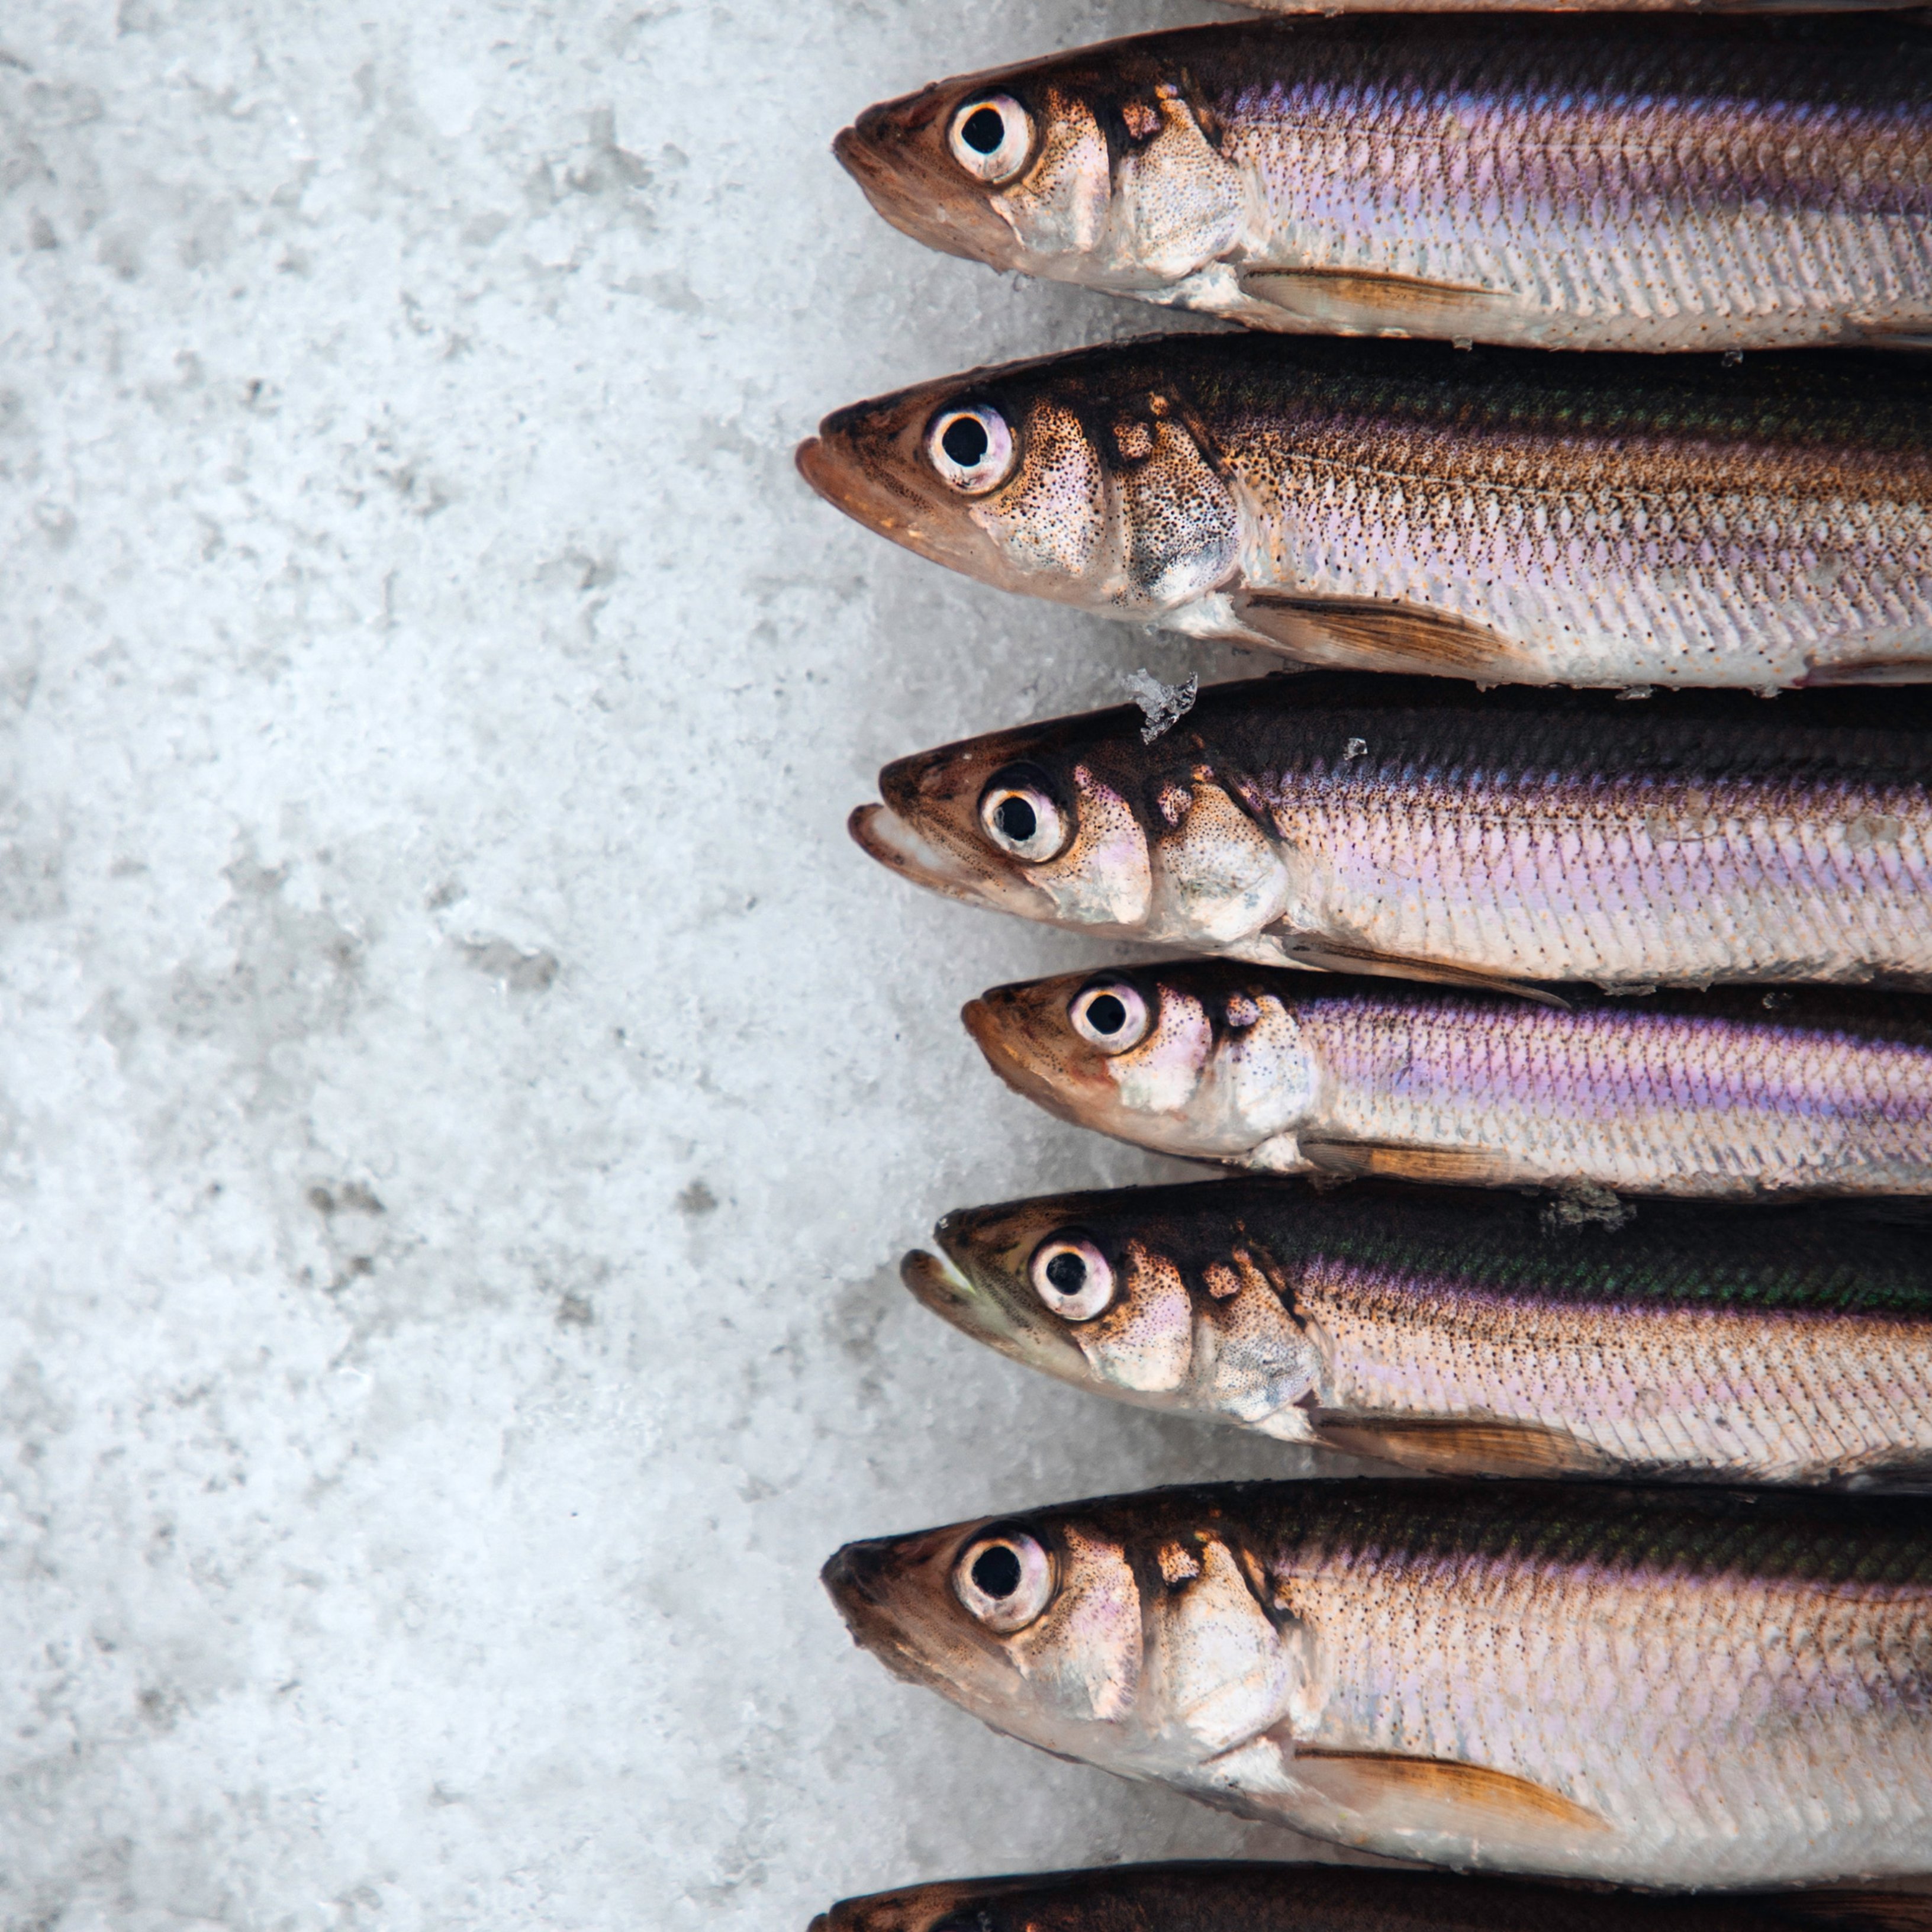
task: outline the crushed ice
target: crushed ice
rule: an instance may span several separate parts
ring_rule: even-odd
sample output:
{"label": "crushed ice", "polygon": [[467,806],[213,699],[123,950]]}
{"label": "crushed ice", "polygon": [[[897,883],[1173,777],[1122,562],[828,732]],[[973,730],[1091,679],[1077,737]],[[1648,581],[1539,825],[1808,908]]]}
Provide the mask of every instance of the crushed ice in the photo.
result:
{"label": "crushed ice", "polygon": [[1141,734],[1144,744],[1151,745],[1192,707],[1198,693],[1198,675],[1191,675],[1182,683],[1169,687],[1144,668],[1127,674],[1124,680],[1132,697],[1143,711],[1145,720]]}

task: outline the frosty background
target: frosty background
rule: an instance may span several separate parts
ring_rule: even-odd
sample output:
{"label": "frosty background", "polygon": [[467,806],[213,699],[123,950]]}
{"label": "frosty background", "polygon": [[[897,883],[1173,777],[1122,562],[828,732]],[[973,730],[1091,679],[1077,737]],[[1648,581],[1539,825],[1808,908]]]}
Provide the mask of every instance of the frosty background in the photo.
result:
{"label": "frosty background", "polygon": [[1191,16],[1148,0],[472,5],[368,0],[14,0],[0,14],[4,250],[0,842],[0,1208],[4,1216],[0,1912],[8,1928],[794,1928],[837,1894],[945,1873],[1295,1844],[1003,1742],[852,1650],[814,1574],[840,1540],[1004,1507],[1199,1474],[1294,1470],[1289,1453],[1135,1414],[1025,1377],[937,1325],[897,1286],[896,1259],[947,1206],[1155,1172],[1034,1113],[983,1072],[954,1015],[982,985],[1095,956],[1073,942],[916,896],[862,860],[842,826],[884,758],[953,736],[1119,698],[1123,671],[1201,664],[1180,645],[979,590],[888,548],[809,497],[791,447],[835,404],[947,368],[1155,326],[1158,316],[929,256],[872,218],[825,144],[860,106],[940,74]]}

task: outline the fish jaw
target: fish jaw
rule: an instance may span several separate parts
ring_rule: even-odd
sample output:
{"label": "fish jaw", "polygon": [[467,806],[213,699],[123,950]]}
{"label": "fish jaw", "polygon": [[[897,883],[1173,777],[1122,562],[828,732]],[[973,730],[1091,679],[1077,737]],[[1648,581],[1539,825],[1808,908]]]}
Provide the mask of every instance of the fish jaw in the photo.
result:
{"label": "fish jaw", "polygon": [[1044,894],[1028,887],[1025,880],[974,863],[971,856],[928,834],[919,824],[895,812],[890,805],[875,803],[856,807],[848,820],[848,834],[867,855],[902,878],[956,901],[1039,922],[1052,921],[1052,903]]}
{"label": "fish jaw", "polygon": [[833,140],[833,154],[858,184],[875,212],[902,233],[937,250],[1002,270],[1021,270],[1026,264],[1012,230],[981,190],[964,176],[946,146],[946,130],[955,109],[971,88],[956,82],[929,86],[918,93],[871,106]]}
{"label": "fish jaw", "polygon": [[949,1251],[944,1258],[918,1250],[907,1253],[901,1264],[901,1280],[921,1305],[968,1336],[1017,1362],[1076,1386],[1090,1386],[1091,1379],[1080,1351],[1058,1332],[1043,1310],[1035,1321],[1017,1293],[1010,1292],[1006,1281],[962,1259],[952,1223],[961,1217],[949,1216],[940,1223],[935,1236]]}
{"label": "fish jaw", "polygon": [[[904,1681],[934,1690],[998,1730],[1057,1754],[1111,1766],[1132,1750],[1132,1716],[1143,1665],[1139,1585],[1120,1546],[1072,1521],[985,1519],[908,1535],[854,1543],[836,1552],[820,1575],[856,1642]],[[1028,1622],[1002,1633],[986,1628],[964,1605],[956,1580],[988,1540],[1028,1544],[1045,1561],[1044,1598]]]}

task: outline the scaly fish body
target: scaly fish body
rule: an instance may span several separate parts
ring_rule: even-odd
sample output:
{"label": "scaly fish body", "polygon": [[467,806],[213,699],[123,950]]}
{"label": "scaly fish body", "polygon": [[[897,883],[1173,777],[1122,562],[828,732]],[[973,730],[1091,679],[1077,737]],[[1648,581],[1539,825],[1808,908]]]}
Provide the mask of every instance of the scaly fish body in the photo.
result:
{"label": "scaly fish body", "polygon": [[1127,1777],[1162,1780],[1213,1803],[1364,1850],[1438,1862],[1664,1886],[1769,1884],[1923,1871],[1932,1861],[1932,1510],[1905,1498],[1401,1480],[1231,1485],[1106,1499],[848,1546],[827,1564],[824,1578],[858,1642],[901,1676],[937,1690],[1008,1734]]}
{"label": "scaly fish body", "polygon": [[798,454],[806,478],[840,509],[922,555],[989,583],[1105,615],[1245,642],[1334,668],[1420,672],[1491,683],[1724,686],[1765,690],[1809,683],[1906,682],[1932,678],[1932,379],[1912,358],[1872,355],[1677,362],[1225,335],[1150,338],[947,378],[835,412]]}
{"label": "scaly fish body", "polygon": [[1066,1119],[1159,1152],[1271,1172],[1321,1172],[1501,1186],[1582,1184],[1622,1191],[1716,1197],[1799,1192],[1881,1195],[1932,1192],[1932,1014],[1910,998],[1808,992],[1746,997],[1670,995],[1575,1010],[1374,981],[1321,980],[1215,961],[1192,959],[1002,987],[968,1004],[963,1018],[994,1070],[1022,1094]]}
{"label": "scaly fish body", "polygon": [[1932,1922],[1932,1902],[1910,1893],[1838,1892],[1694,1898],[1624,1893],[1429,1872],[1312,1864],[1224,1861],[1112,1866],[1089,1870],[934,1882],[841,1901],[813,1922],[811,1932],[1793,1932],[1806,1927],[1844,1932],[1921,1932]]}
{"label": "scaly fish body", "polygon": [[1132,708],[1024,727],[897,760],[880,775],[884,803],[854,814],[853,834],[881,862],[943,893],[1054,924],[1272,964],[1628,986],[1804,980],[1932,985],[1932,710],[1921,692],[1832,693],[1779,706],[1729,694],[1624,703],[1593,694],[1468,694],[1440,682],[1316,675],[1210,688],[1174,728],[1148,746]]}
{"label": "scaly fish body", "polygon": [[1884,17],[1820,22],[1585,18],[1375,20],[1204,26],[1140,36],[950,80],[868,110],[834,146],[881,214],[918,239],[994,265],[1198,310],[1270,330],[1457,338],[1550,348],[1706,351],[1909,338],[1932,331],[1932,34]]}
{"label": "scaly fish body", "polygon": [[1440,1472],[1508,1474],[1582,1474],[1809,1484],[1932,1479],[1932,1247],[1925,1229],[1823,1207],[1730,1208],[1660,1202],[1593,1210],[1506,1195],[1365,1186],[1326,1192],[1288,1180],[1241,1180],[1048,1197],[949,1214],[934,1231],[946,1262],[915,1251],[902,1264],[906,1284],[923,1304],[968,1334],[1031,1367],[1116,1399]]}

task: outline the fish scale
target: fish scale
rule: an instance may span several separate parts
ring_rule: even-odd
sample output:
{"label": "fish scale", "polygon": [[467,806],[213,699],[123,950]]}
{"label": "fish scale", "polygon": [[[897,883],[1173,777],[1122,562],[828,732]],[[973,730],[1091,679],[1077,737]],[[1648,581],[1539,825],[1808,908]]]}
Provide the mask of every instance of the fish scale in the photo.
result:
{"label": "fish scale", "polygon": [[[933,1312],[1025,1365],[1118,1399],[1235,1424],[1284,1441],[1319,1442],[1416,1468],[1493,1474],[1692,1475],[1777,1483],[1922,1483],[1932,1468],[1932,1256],[1924,1228],[1822,1207],[1726,1208],[1654,1202],[1561,1209],[1508,1195],[1361,1185],[1326,1192],[1292,1181],[1251,1180],[1044,1198],[949,1214],[934,1232],[946,1261],[911,1254],[902,1268],[908,1286]],[[1081,1243],[1079,1270],[1107,1270],[1102,1308],[1068,1313],[1036,1284],[1036,1258]],[[1184,1340],[1163,1373],[1150,1375],[1141,1338],[1179,1322]],[[1244,1352],[1232,1370],[1225,1341],[1232,1283]]]}
{"label": "fish scale", "polygon": [[[1570,348],[1760,348],[1913,334],[1932,322],[1932,35],[1898,20],[1781,23],[1594,18],[1360,20],[1196,28],[1141,36],[963,77],[868,110],[834,145],[881,214],[920,240],[992,263],[1288,332],[1406,334]],[[955,146],[962,117],[991,100],[1023,116],[1016,164],[990,178]]]}
{"label": "fish scale", "polygon": [[[1510,980],[1592,980],[1606,986],[1726,980],[1932,980],[1932,710],[1912,692],[1815,694],[1802,708],[1712,697],[1658,698],[1643,704],[1528,692],[1467,699],[1438,683],[1318,676],[1216,686],[1151,747],[1142,742],[1138,712],[1111,712],[1017,729],[900,760],[880,776],[887,803],[854,814],[854,833],[875,856],[928,884],[1034,916],[1269,963],[1359,962],[1424,978],[1438,968]],[[979,812],[986,788],[1010,770],[1046,790],[1039,807],[1068,821],[1070,848],[1022,859],[1000,850]],[[1078,836],[1083,818],[1104,809],[1136,821],[1136,837],[1097,855]],[[1210,823],[1186,812],[1196,795],[1230,801]]]}
{"label": "fish scale", "polygon": [[[1914,360],[1874,355],[1748,358],[1742,364],[1490,351],[1470,356],[1426,346],[1198,335],[1141,340],[945,379],[836,412],[798,454],[806,477],[842,509],[917,551],[999,586],[1203,638],[1224,638],[1336,668],[1437,674],[1490,684],[1739,687],[1766,692],[1802,685],[1923,682],[1932,672],[1932,386]],[[933,453],[935,425],[961,412],[974,418],[996,472],[967,487]]]}
{"label": "fish scale", "polygon": [[[995,988],[964,1009],[964,1022],[994,1071],[1022,1094],[1078,1123],[1157,1151],[1270,1172],[1380,1174],[1506,1186],[1543,1183],[1721,1198],[1786,1192],[1881,1195],[1932,1192],[1932,1030],[1924,1009],[1910,1000],[1784,993],[1763,999],[1675,995],[1572,1008],[1368,980],[1322,981],[1226,962],[1183,960]],[[1112,1036],[1095,1035],[1082,1015],[1104,992],[1119,1012]]]}
{"label": "fish scale", "polygon": [[[1669,1886],[1772,1884],[1915,1871],[1932,1828],[1932,1511],[1905,1499],[1378,1480],[1216,1486],[1102,1498],[846,1546],[824,1576],[860,1644],[1009,1734],[1124,1775],[1162,1780],[1213,1803],[1361,1849],[1449,1864]],[[975,1567],[989,1548],[1009,1552],[1006,1574]],[[1004,1599],[986,1609],[986,1574]]]}

